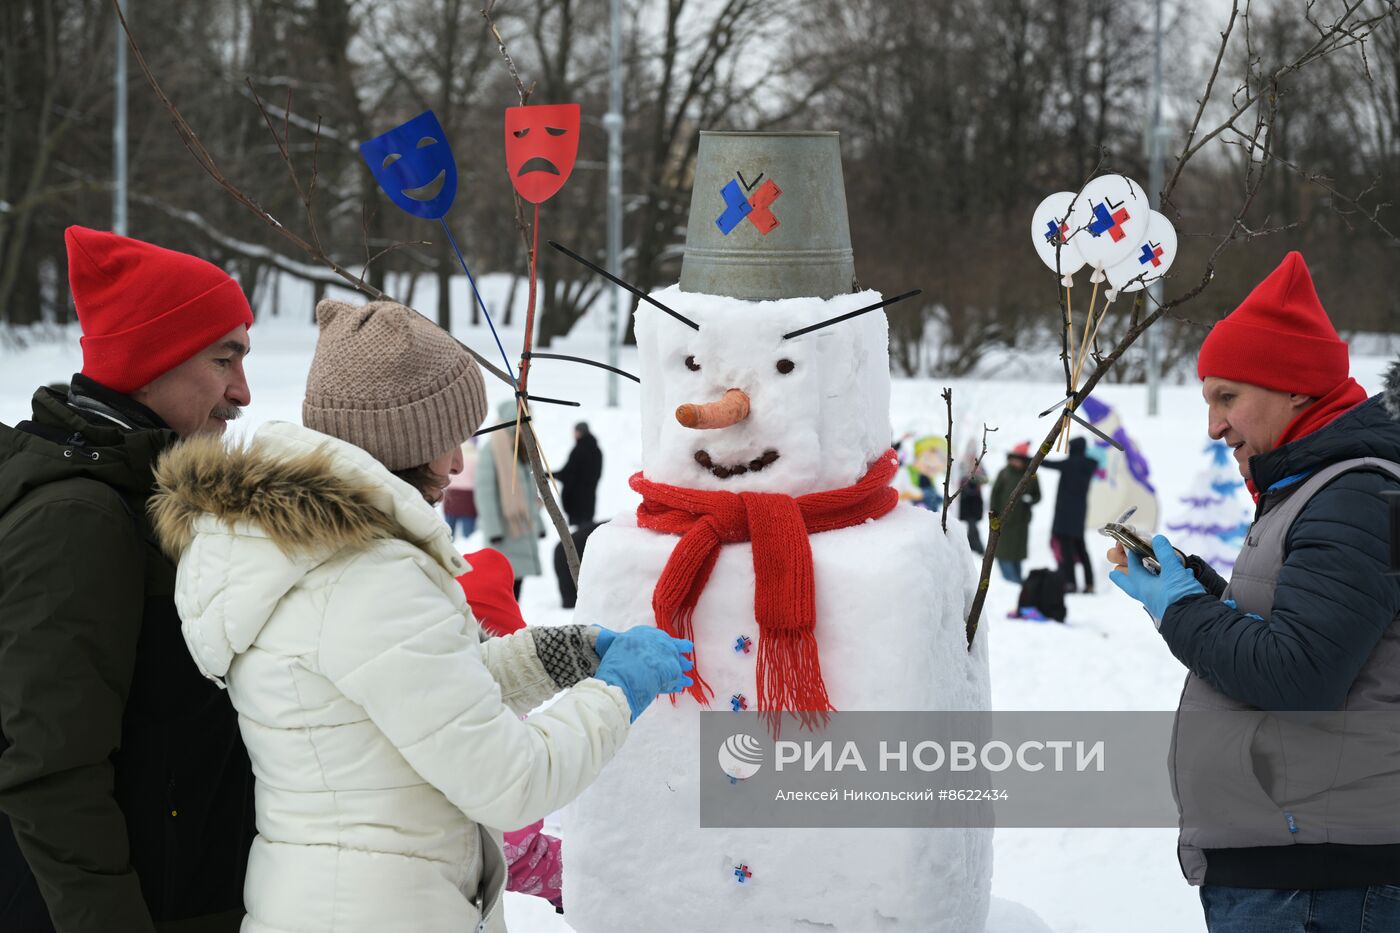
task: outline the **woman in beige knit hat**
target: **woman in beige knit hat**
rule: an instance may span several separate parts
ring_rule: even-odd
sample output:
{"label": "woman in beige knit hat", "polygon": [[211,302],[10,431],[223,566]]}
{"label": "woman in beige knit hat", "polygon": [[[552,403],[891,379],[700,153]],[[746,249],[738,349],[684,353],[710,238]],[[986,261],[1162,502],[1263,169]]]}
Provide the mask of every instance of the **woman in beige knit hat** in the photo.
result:
{"label": "woman in beige knit hat", "polygon": [[[180,560],[175,594],[187,647],[203,673],[226,683],[257,778],[257,828],[246,880],[244,933],[302,930],[438,933],[505,929],[499,902],[507,876],[500,832],[525,826],[581,794],[617,750],[634,719],[657,694],[686,688],[691,645],[644,625],[617,635],[590,625],[534,628],[484,642],[455,577],[469,570],[434,506],[450,476],[462,468],[460,446],[480,425],[487,410],[482,374],[472,357],[448,335],[404,306],[381,301],[360,307],[325,300],[316,309],[320,333],[303,409],[304,425],[267,423],[246,447],[208,439],[178,446],[158,466],[160,491],[151,508],[164,546]],[[523,721],[517,717],[562,692],[555,704]]]}

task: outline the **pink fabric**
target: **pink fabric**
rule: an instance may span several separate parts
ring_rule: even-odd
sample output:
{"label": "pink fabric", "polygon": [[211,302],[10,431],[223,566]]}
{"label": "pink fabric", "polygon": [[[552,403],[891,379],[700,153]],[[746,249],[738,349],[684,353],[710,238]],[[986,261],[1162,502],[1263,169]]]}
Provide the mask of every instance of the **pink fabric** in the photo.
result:
{"label": "pink fabric", "polygon": [[542,897],[558,908],[562,905],[562,872],[561,839],[543,833],[543,820],[522,829],[504,833],[504,849],[509,868],[507,891]]}

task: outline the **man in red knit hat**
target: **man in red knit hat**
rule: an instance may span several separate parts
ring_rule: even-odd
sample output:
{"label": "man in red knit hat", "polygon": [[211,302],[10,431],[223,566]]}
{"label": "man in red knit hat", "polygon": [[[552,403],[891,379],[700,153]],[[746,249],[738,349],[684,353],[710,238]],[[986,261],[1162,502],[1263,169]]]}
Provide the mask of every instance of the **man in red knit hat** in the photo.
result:
{"label": "man in red knit hat", "polygon": [[128,238],[75,226],[66,230],[71,290],[82,331],[83,366],[66,394],[43,388],[34,395],[32,420],[0,428],[0,802],[0,929],[10,933],[109,931],[147,933],[174,921],[179,930],[234,931],[240,924],[246,858],[253,834],[252,777],[234,713],[221,689],[201,676],[185,648],[173,599],[176,566],[157,549],[146,516],[154,459],[181,436],[221,432],[251,399],[243,369],[253,315],[238,282],[205,260]]}
{"label": "man in red knit hat", "polygon": [[[1348,351],[1324,311],[1302,256],[1294,251],[1205,339],[1198,360],[1211,437],[1228,443],[1258,504],[1255,519],[1228,583],[1196,556],[1182,558],[1162,535],[1152,541],[1160,575],[1115,546],[1111,580],[1146,607],[1171,651],[1190,671],[1182,696],[1171,763],[1181,818],[1179,856],[1186,878],[1200,889],[1209,930],[1306,929],[1326,933],[1400,928],[1400,788],[1393,761],[1400,756],[1400,730],[1393,715],[1366,720],[1374,735],[1349,722],[1347,743],[1330,727],[1312,728],[1239,714],[1251,710],[1400,712],[1400,577],[1387,575],[1388,524],[1381,493],[1400,490],[1400,425],[1350,377]],[[1243,733],[1223,737],[1222,727],[1247,722]]]}

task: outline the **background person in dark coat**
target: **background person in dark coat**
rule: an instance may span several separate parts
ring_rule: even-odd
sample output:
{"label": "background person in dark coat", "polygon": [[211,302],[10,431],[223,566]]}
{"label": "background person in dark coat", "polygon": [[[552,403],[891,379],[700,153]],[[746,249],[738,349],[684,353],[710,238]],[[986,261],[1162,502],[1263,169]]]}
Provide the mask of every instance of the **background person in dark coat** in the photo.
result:
{"label": "background person in dark coat", "polygon": [[1084,593],[1094,592],[1094,577],[1085,539],[1085,527],[1089,489],[1099,464],[1086,454],[1086,440],[1080,436],[1070,439],[1068,457],[1060,461],[1042,460],[1042,467],[1060,472],[1060,476],[1052,524],[1052,545],[1067,592],[1076,591],[1075,564],[1082,564],[1084,573]]}
{"label": "background person in dark coat", "polygon": [[561,495],[562,505],[571,526],[580,526],[592,523],[596,506],[597,486],[601,476],[603,457],[600,449],[586,422],[579,422],[574,429],[575,445],[563,467],[554,474],[557,481],[562,485]]}
{"label": "background person in dark coat", "polygon": [[176,568],[158,548],[146,514],[155,458],[181,436],[221,432],[250,400],[242,365],[253,315],[237,283],[208,262],[125,238],[72,226],[67,232],[70,280],[83,335],[84,366],[66,395],[44,387],[34,394],[32,420],[0,428],[0,797],[0,929],[8,933],[146,933],[167,928],[205,933],[237,930],[242,917],[242,889],[253,828],[253,779],[234,711],[222,689],[201,675],[185,647],[173,597]]}
{"label": "background person in dark coat", "polygon": [[[1038,478],[1032,477],[1003,522],[996,547],[996,561],[1005,580],[1019,585],[1022,581],[1021,563],[1027,558],[1029,528],[1033,506],[1041,500]],[[1007,455],[1007,464],[998,474],[993,484],[990,497],[990,512],[998,515],[1009,503],[1011,494],[1028,469],[1031,457],[1028,442],[1022,442]]]}

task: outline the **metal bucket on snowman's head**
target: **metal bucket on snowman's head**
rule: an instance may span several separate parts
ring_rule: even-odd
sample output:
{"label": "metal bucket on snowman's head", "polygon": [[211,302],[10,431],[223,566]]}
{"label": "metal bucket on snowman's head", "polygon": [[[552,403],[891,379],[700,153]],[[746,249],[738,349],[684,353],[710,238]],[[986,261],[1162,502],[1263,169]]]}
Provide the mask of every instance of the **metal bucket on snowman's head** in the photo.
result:
{"label": "metal bucket on snowman's head", "polygon": [[802,297],[827,298],[860,290],[855,278],[838,132],[731,132],[701,131],[679,287],[683,291],[754,300]]}

